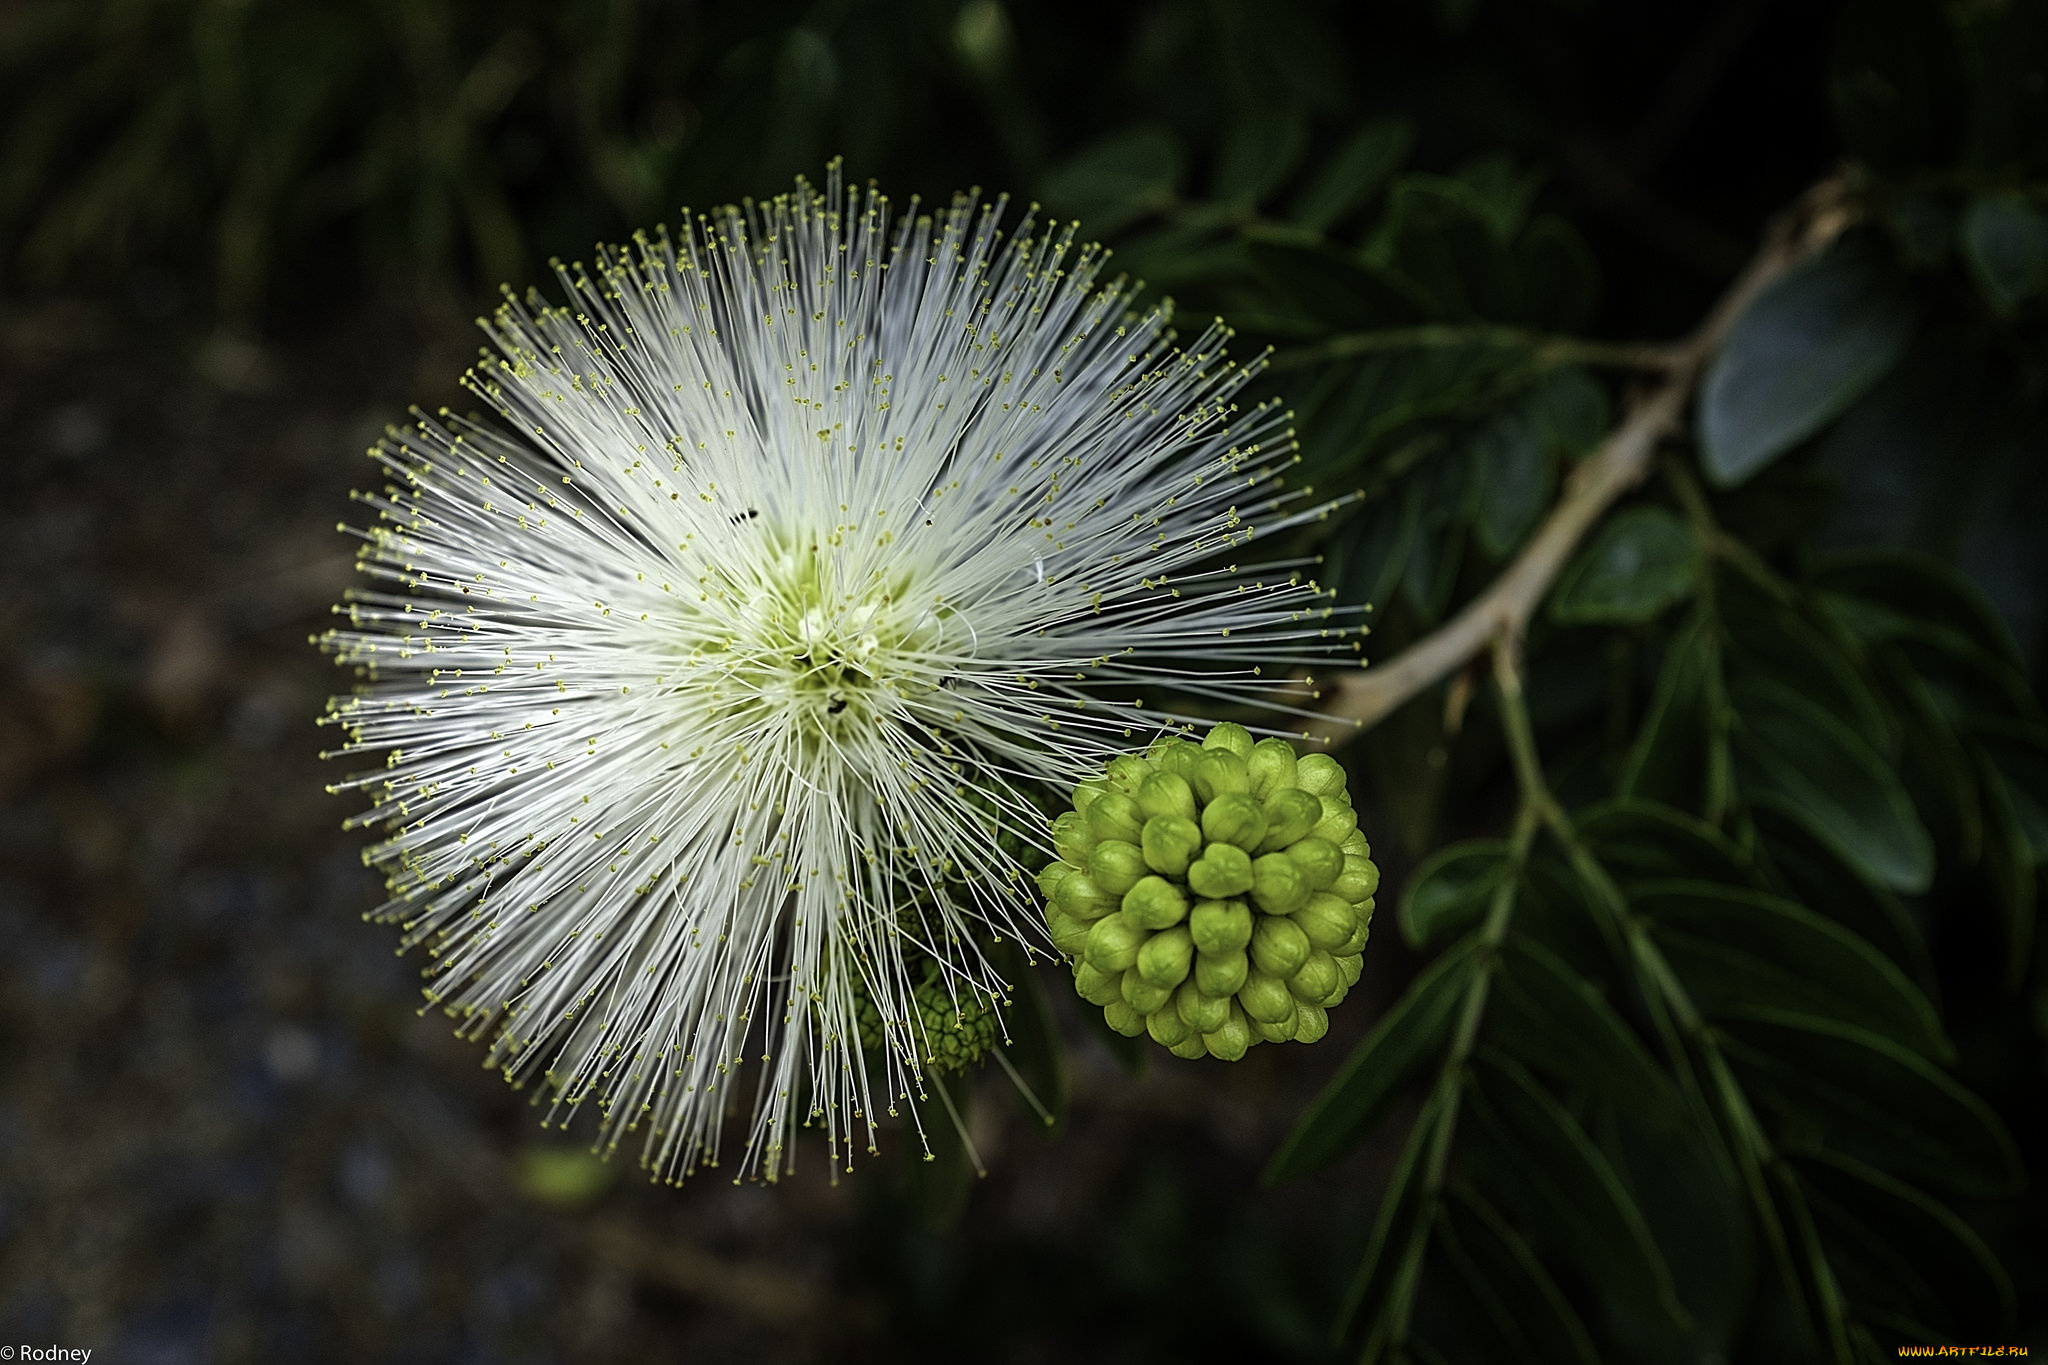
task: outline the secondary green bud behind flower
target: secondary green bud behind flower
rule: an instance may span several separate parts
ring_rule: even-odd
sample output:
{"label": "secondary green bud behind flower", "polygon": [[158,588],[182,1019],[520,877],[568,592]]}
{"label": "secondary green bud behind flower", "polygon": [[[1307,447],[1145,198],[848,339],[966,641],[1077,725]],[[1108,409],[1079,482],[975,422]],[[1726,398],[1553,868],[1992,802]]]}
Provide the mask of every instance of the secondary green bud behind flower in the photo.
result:
{"label": "secondary green bud behind flower", "polygon": [[[1038,878],[1041,891],[1051,888],[1046,918],[1057,944],[1075,960],[1076,990],[1127,1037],[1144,1033],[1179,1056],[1237,1060],[1258,1042],[1317,1041],[1328,1033],[1328,1014],[1357,979],[1379,877],[1347,794],[1342,766],[1322,753],[1298,759],[1284,740],[1254,740],[1243,727],[1228,723],[1215,726],[1199,746],[1177,738],[1161,739],[1140,755],[1124,755],[1074,789],[1099,840],[1083,850],[1072,838],[1060,851],[1066,871]],[[1069,905],[1095,908],[1119,886],[1118,905],[1079,937],[1080,917]],[[1133,811],[1114,798],[1121,792],[1143,818],[1135,846],[1127,838]]]}

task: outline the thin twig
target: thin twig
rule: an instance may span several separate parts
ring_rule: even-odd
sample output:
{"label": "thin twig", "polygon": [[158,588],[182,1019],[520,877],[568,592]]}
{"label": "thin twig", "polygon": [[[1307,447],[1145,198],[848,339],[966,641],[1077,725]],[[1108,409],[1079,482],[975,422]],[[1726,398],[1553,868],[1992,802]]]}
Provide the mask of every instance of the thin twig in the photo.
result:
{"label": "thin twig", "polygon": [[1386,663],[1333,675],[1324,694],[1332,700],[1324,716],[1307,726],[1307,737],[1340,743],[1376,723],[1484,651],[1496,639],[1518,640],[1581,539],[1616,500],[1643,479],[1662,440],[1677,432],[1699,376],[1733,324],[1757,294],[1792,265],[1837,236],[1851,219],[1843,209],[1841,180],[1832,177],[1814,187],[1774,224],[1762,247],[1692,337],[1662,353],[1670,357],[1662,380],[1639,395],[1596,453],[1572,471],[1559,502],[1507,570],[1455,617]]}

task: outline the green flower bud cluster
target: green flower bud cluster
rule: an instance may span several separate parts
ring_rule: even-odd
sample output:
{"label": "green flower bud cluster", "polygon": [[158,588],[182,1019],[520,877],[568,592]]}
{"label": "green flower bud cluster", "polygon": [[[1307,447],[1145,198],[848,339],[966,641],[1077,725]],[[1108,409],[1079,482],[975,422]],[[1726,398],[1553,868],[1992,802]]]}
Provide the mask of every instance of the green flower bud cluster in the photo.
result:
{"label": "green flower bud cluster", "polygon": [[[998,1018],[992,1006],[963,991],[957,1002],[948,989],[938,961],[926,958],[918,984],[913,988],[912,1003],[917,1015],[912,1034],[924,1052],[923,1065],[943,1074],[964,1071],[981,1061],[999,1040]],[[862,981],[854,982],[857,1027],[862,1048],[879,1049],[886,1039],[882,1016]]]}
{"label": "green flower bud cluster", "polygon": [[1343,768],[1325,753],[1301,757],[1282,739],[1254,740],[1242,725],[1216,725],[1199,745],[1174,738],[1111,761],[1105,774],[1075,788],[1074,808],[1052,824],[1057,857],[1038,876],[1052,942],[1075,963],[1076,990],[1127,1037],[1145,1033],[1179,1056],[1237,1060],[1260,1041],[1318,1041],[1328,1030],[1327,1014],[1357,980],[1379,877],[1346,792]]}

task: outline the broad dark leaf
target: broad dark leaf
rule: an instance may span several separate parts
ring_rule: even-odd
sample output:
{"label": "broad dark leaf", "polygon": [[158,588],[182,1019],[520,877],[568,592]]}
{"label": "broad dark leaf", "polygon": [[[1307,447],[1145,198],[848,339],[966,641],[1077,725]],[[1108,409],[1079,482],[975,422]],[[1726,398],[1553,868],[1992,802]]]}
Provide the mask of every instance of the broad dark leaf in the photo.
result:
{"label": "broad dark leaf", "polygon": [[1480,1318],[1472,1335],[1488,1337],[1493,1358],[1549,1362],[1559,1365],[1595,1365],[1599,1358],[1582,1320],[1526,1242],[1491,1205],[1475,1192],[1453,1186],[1442,1203],[1436,1234],[1439,1251],[1449,1264]]}
{"label": "broad dark leaf", "polygon": [[1584,325],[1598,299],[1599,275],[1596,261],[1580,235],[1563,219],[1548,213],[1537,218],[1515,243],[1512,256],[1517,297],[1505,320],[1568,334]]}
{"label": "broad dark leaf", "polygon": [[1954,1056],[1933,1005],[1888,957],[1847,929],[1792,902],[1759,891],[1701,882],[1669,882],[1641,885],[1633,896],[1636,907],[1653,922],[1655,939],[1690,994],[1709,1015],[1759,1006],[1820,1014],[1863,1026],[1939,1061]]}
{"label": "broad dark leaf", "polygon": [[1701,563],[1697,543],[1685,523],[1669,510],[1653,506],[1636,506],[1615,514],[1562,574],[1549,604],[1552,618],[1563,624],[1639,624],[1653,619],[1694,592]]}
{"label": "broad dark leaf", "polygon": [[1982,1239],[1948,1207],[1919,1190],[1864,1163],[1832,1152],[1797,1152],[1792,1163],[1806,1189],[1808,1202],[1832,1245],[1835,1260],[1847,1270],[1845,1289],[1866,1307],[1885,1308],[1919,1319],[1932,1336],[1968,1341],[1999,1337],[2010,1331],[2015,1306],[2012,1282]]}
{"label": "broad dark leaf", "polygon": [[1840,552],[1817,559],[1811,570],[1816,586],[1855,602],[1834,604],[1847,612],[1857,634],[1872,641],[1915,635],[1929,628],[1945,628],[2010,663],[2019,663],[2019,653],[2007,624],[1978,585],[1950,565],[1932,555],[1908,550],[1877,549]]}
{"label": "broad dark leaf", "polygon": [[1252,267],[1287,312],[1330,330],[1355,333],[1409,325],[1422,320],[1422,312],[1406,284],[1373,264],[1329,248],[1304,235],[1270,231],[1247,234],[1246,245]]}
{"label": "broad dark leaf", "polygon": [[1677,1124],[1682,1109],[1676,1088],[1627,1023],[1609,1004],[1597,987],[1548,950],[1524,935],[1510,934],[1494,979],[1482,1036],[1495,1047],[1567,1085],[1609,1105],[1652,1130]]}
{"label": "broad dark leaf", "polygon": [[1865,239],[1849,239],[1789,270],[1754,300],[1733,329],[1703,381],[1698,420],[1702,463],[1710,479],[1724,487],[1742,483],[1845,410],[1898,361],[1913,336],[1918,310],[1879,246]]}
{"label": "broad dark leaf", "polygon": [[1390,192],[1386,219],[1373,247],[1373,255],[1412,281],[1430,302],[1433,315],[1452,320],[1501,319],[1508,316],[1513,295],[1512,267],[1492,224],[1488,202],[1477,190],[1457,180],[1435,175],[1411,174],[1398,178]]}
{"label": "broad dark leaf", "polygon": [[1481,1048],[1465,1096],[1476,1121],[1471,1132],[1472,1174],[1484,1189],[1527,1219],[1542,1243],[1548,1243],[1608,1293],[1627,1299],[1637,1310],[1658,1313],[1680,1327],[1689,1324],[1668,1267],[1633,1200],[1609,1162],[1569,1112],[1551,1096],[1519,1064],[1491,1049]]}
{"label": "broad dark leaf", "polygon": [[1718,596],[1726,643],[1724,656],[1730,677],[1751,674],[1769,679],[1797,691],[1837,716],[1889,758],[1894,738],[1894,723],[1850,652],[1857,647],[1832,622],[1807,620],[1796,608],[1763,592],[1743,575],[1728,573],[1718,577]]}
{"label": "broad dark leaf", "polygon": [[1743,886],[1755,882],[1756,873],[1743,851],[1716,828],[1692,815],[1654,801],[1622,797],[1602,802],[1581,812],[1574,820],[1580,835],[1612,875],[1627,888],[1632,882],[1650,879],[1691,878]]}
{"label": "broad dark leaf", "polygon": [[1620,796],[1652,800],[1677,809],[1699,809],[1707,793],[1712,741],[1705,718],[1705,682],[1710,670],[1719,666],[1710,628],[1695,614],[1677,629],[1666,649],[1656,688],[1616,785]]}
{"label": "broad dark leaf", "polygon": [[1342,1157],[1380,1120],[1409,1081],[1436,1058],[1449,1041],[1461,1002],[1479,962],[1475,941],[1468,940],[1451,949],[1423,972],[1371,1031],[1303,1115],[1268,1166],[1264,1179],[1276,1183],[1312,1172]]}
{"label": "broad dark leaf", "polygon": [[1259,204],[1285,182],[1298,165],[1308,145],[1309,123],[1306,113],[1297,106],[1283,104],[1261,105],[1248,114],[1240,114],[1230,125],[1218,153],[1212,193],[1217,200],[1247,206]]}
{"label": "broad dark leaf", "polygon": [[1530,390],[1522,405],[1547,450],[1576,459],[1592,451],[1607,435],[1613,424],[1607,390],[1581,367],[1567,366],[1552,370]]}
{"label": "broad dark leaf", "polygon": [[1982,864],[2005,929],[2006,988],[2017,989],[2030,965],[2036,918],[2036,863],[2030,837],[2020,815],[2011,789],[1992,758],[1980,750],[1977,758],[1985,819]]}
{"label": "broad dark leaf", "polygon": [[1481,548],[1493,559],[1502,559],[1521,544],[1550,500],[1555,483],[1554,465],[1547,445],[1525,408],[1507,408],[1479,427],[1468,441],[1479,505],[1473,527]]}
{"label": "broad dark leaf", "polygon": [[1612,1354],[1619,1359],[1701,1362],[1736,1359],[1734,1343],[1751,1308],[1757,1274],[1757,1239],[1738,1175],[1695,1124],[1674,1131],[1653,1131],[1617,1123],[1592,1125],[1594,1134],[1634,1199],[1672,1271],[1680,1299],[1694,1320],[1691,1333],[1677,1331],[1662,1315],[1632,1312],[1613,1300],[1603,1306],[1609,1330],[1620,1349]]}
{"label": "broad dark leaf", "polygon": [[1783,1010],[1753,1009],[1727,1013],[1719,1023],[1724,1050],[1739,1066],[1752,1094],[1804,1132],[1819,1124],[1828,1148],[1959,1193],[1988,1196],[2011,1193],[2023,1179],[2018,1153],[2002,1124],[1989,1107],[1926,1059],[1886,1037],[1851,1024]]}
{"label": "broad dark leaf", "polygon": [[1047,203],[1082,220],[1090,234],[1108,235],[1137,217],[1171,203],[1181,176],[1183,153],[1178,137],[1164,128],[1147,125],[1127,129],[1106,136],[1048,171],[1041,188]]}
{"label": "broad dark leaf", "polygon": [[1830,918],[1885,952],[1931,1000],[1939,1002],[1938,985],[1923,934],[1910,911],[1897,895],[1869,880],[1813,835],[1804,824],[1771,807],[1755,807],[1749,813],[1758,854],[1758,865],[1769,888]]}
{"label": "broad dark leaf", "polygon": [[1842,858],[1885,887],[1910,894],[1925,890],[1933,875],[1933,844],[1894,772],[1859,734],[1798,692],[1776,683],[1740,678],[1731,688],[1731,698],[1741,722],[1736,733],[1738,771],[1746,798],[1754,804],[1773,804],[1809,829]]}
{"label": "broad dark leaf", "polygon": [[1411,875],[1402,893],[1397,912],[1404,939],[1419,948],[1468,930],[1484,917],[1490,898],[1513,868],[1507,842],[1500,840],[1472,840],[1449,845],[1427,858]]}
{"label": "broad dark leaf", "polygon": [[1297,224],[1316,231],[1326,230],[1363,206],[1406,158],[1413,141],[1413,129],[1405,120],[1391,119],[1366,124],[1350,135],[1296,199],[1289,216]]}
{"label": "broad dark leaf", "polygon": [[2048,861],[2048,725],[1981,716],[1972,718],[1969,733],[2002,779],[2017,824],[2025,836],[2032,861],[2037,865]]}
{"label": "broad dark leaf", "polygon": [[2048,290],[2048,217],[2033,205],[2014,195],[1983,197],[1972,202],[1962,219],[1960,234],[1963,255],[1986,298],[2001,312],[2011,312]]}
{"label": "broad dark leaf", "polygon": [[1421,1255],[1432,1226],[1433,1203],[1426,1171],[1426,1156],[1444,1114],[1440,1095],[1430,1095],[1408,1135],[1382,1198],[1367,1250],[1339,1310],[1336,1330],[1343,1334],[1364,1310],[1365,1359],[1375,1359],[1385,1341],[1394,1289],[1402,1281],[1418,1272]]}

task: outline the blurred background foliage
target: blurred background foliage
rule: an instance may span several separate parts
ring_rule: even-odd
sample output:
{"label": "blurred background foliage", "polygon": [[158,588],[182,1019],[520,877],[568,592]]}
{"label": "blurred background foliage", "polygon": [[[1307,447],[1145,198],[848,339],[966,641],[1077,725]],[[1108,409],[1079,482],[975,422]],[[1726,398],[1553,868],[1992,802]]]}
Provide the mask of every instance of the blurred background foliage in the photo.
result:
{"label": "blurred background foliage", "polygon": [[[825,1278],[883,1315],[787,1351],[952,1357],[969,1340],[1004,1358],[1194,1358],[1223,1349],[1298,1360],[1880,1360],[1906,1341],[2023,1342],[2048,1351],[2041,1154],[2048,1149],[2048,935],[2036,934],[2040,867],[2048,858],[2048,535],[2048,7],[2023,0],[1170,2],[1117,5],[890,0],[734,5],[581,0],[19,0],[0,11],[0,297],[96,298],[179,341],[203,371],[236,348],[301,346],[363,309],[457,318],[566,257],[695,205],[773,193],[837,155],[901,199],[979,184],[1078,218],[1187,318],[1222,312],[1296,409],[1308,482],[1364,494],[1313,543],[1342,599],[1374,604],[1374,655],[1389,660],[1496,580],[1759,244],[1771,215],[1828,179],[1829,245],[1773,281],[1701,379],[1689,433],[1586,539],[1537,612],[1519,668],[1492,688],[1484,666],[1413,701],[1343,751],[1388,882],[1350,1037],[1235,1073],[1123,1048],[1116,1055],[1186,1107],[1213,1091],[1258,1152],[1125,1126],[1088,1148],[1113,1174],[1097,1206],[1024,1237],[981,1196],[959,1151],[870,1184]],[[610,1176],[554,1149],[523,1154],[501,1177],[545,1209],[612,1209]],[[1023,1061],[1050,1098],[1107,1046],[1049,999]],[[461,1347],[475,1358],[584,1358],[573,1332],[510,1344],[475,1328]],[[0,1305],[30,1331],[72,1320],[27,1292]],[[1084,1142],[1085,1099],[1061,1119]]]}

